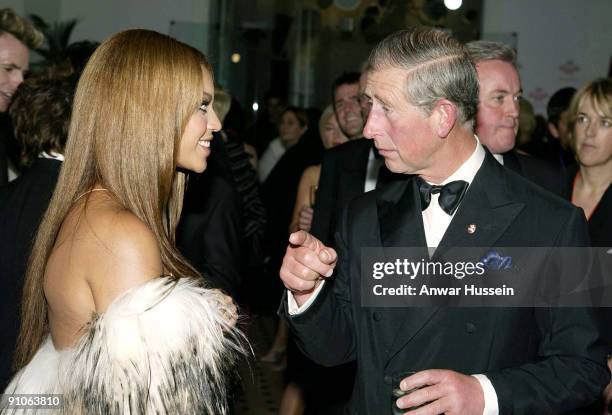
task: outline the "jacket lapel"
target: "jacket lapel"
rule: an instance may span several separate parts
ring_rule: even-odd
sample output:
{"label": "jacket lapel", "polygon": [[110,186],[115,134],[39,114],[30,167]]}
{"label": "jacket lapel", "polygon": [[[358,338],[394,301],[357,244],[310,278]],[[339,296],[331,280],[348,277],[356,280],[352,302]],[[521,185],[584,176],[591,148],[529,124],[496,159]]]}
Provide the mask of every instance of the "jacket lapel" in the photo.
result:
{"label": "jacket lapel", "polygon": [[439,245],[436,255],[440,254],[448,247],[480,247],[487,248],[492,246],[503,234],[523,208],[523,203],[518,203],[513,200],[509,191],[506,186],[504,168],[495,160],[491,154],[487,153],[483,165],[476,175],[455,215]]}
{"label": "jacket lapel", "polygon": [[[496,243],[523,208],[523,204],[513,201],[505,183],[504,169],[488,151],[484,161],[475,177],[435,253],[436,257],[442,255],[447,247],[483,247],[483,251]],[[399,209],[393,210],[381,218],[381,207],[379,203],[379,216],[381,228],[381,235],[384,246],[421,246],[426,246],[420,206],[415,206],[419,200],[418,192],[414,180],[409,180],[412,190],[412,205],[408,206],[409,200],[403,200],[397,205],[411,208],[403,212]],[[411,340],[421,328],[431,320],[439,310],[439,307],[423,308],[395,309],[393,326],[395,337],[387,354],[386,363],[390,363],[394,355],[401,351]],[[469,225],[476,225],[475,232],[467,231]],[[406,241],[414,244],[407,245]]]}
{"label": "jacket lapel", "polygon": [[[380,228],[380,234],[382,243],[384,247],[426,247],[426,242],[420,206],[420,201],[415,181],[412,177],[403,182],[391,185],[387,188],[382,197],[377,200],[377,205]],[[384,197],[391,193],[397,195],[400,197],[396,199]]]}
{"label": "jacket lapel", "polygon": [[[381,198],[377,200],[377,205],[381,240],[383,247],[423,247],[422,258],[427,256],[426,240],[423,226],[419,194],[414,177],[401,182],[390,183],[385,189],[384,194],[394,193],[400,195],[398,199],[392,200]],[[381,338],[386,344],[387,355],[385,361],[389,361],[391,355],[397,351],[397,345],[406,343],[423,326],[431,319],[438,309],[420,307],[422,308],[388,308],[377,312],[382,313],[384,317],[379,325],[381,332]]]}

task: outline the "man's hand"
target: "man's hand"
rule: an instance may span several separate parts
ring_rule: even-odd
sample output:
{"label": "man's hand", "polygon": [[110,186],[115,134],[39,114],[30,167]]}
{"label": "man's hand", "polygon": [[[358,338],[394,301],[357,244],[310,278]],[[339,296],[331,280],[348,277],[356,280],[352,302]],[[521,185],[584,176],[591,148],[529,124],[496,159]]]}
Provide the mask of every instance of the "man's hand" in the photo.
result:
{"label": "man's hand", "polygon": [[280,276],[286,288],[293,292],[296,303],[300,306],[309,298],[321,279],[332,275],[337,259],[337,254],[333,249],[324,245],[317,239],[308,233],[303,231],[298,231],[290,235],[289,240],[290,243],[286,251],[280,271]]}
{"label": "man's hand", "polygon": [[397,406],[402,409],[407,409],[427,404],[420,408],[408,411],[405,415],[436,415],[440,414],[475,415],[482,415],[484,410],[484,394],[478,380],[473,377],[449,370],[432,369],[419,372],[402,380],[399,387],[403,390],[409,391],[415,388],[420,388],[398,399]]}
{"label": "man's hand", "polygon": [[309,232],[311,228],[313,217],[313,208],[307,206],[303,206],[299,212],[298,227],[299,230],[303,230]]}

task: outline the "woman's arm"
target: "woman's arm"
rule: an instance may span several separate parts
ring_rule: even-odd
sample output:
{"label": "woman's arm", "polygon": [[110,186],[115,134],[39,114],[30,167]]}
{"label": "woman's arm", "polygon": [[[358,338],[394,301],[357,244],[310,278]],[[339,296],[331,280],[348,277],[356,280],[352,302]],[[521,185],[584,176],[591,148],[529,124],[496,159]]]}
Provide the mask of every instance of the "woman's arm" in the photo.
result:
{"label": "woman's arm", "polygon": [[313,210],[311,204],[311,195],[312,187],[318,185],[320,174],[321,165],[315,165],[307,168],[304,171],[299,182],[296,200],[289,229],[289,234],[298,230],[309,231],[312,223],[312,218]]}

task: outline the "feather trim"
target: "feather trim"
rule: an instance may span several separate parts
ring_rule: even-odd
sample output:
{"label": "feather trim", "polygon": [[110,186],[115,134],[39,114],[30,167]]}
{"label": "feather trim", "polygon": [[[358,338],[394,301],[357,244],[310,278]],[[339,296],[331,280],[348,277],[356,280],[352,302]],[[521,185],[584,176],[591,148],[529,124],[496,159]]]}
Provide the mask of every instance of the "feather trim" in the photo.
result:
{"label": "feather trim", "polygon": [[[120,415],[169,414],[227,414],[226,374],[240,354],[244,353],[244,337],[228,317],[236,315],[234,306],[225,302],[219,291],[203,288],[197,280],[187,278],[160,277],[127,291],[115,300],[103,314],[94,316],[82,337],[68,354],[64,349],[58,365],[58,385],[55,393],[62,393],[64,406],[60,413],[73,414],[115,414]],[[36,358],[21,372],[26,375],[28,367],[35,362]]]}

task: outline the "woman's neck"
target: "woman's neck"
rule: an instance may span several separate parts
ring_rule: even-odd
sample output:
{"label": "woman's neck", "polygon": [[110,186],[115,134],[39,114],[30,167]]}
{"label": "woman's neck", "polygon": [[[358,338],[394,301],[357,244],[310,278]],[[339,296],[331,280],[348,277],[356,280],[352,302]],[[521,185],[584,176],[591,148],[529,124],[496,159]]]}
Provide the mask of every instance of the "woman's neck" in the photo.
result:
{"label": "woman's neck", "polygon": [[580,173],[582,181],[582,187],[589,192],[604,192],[612,182],[612,159],[610,162],[597,166],[587,167],[580,165]]}

